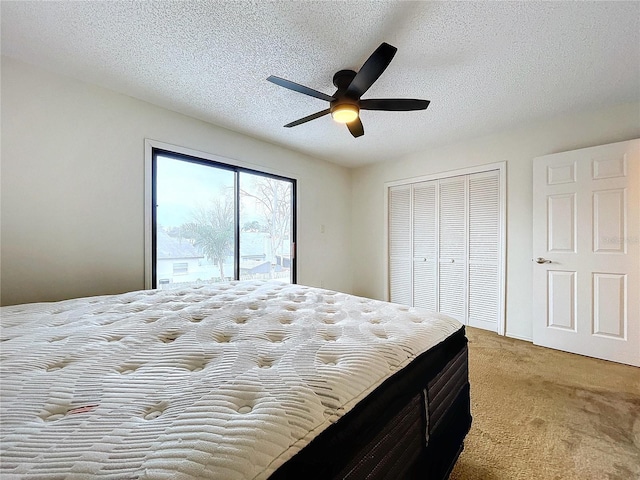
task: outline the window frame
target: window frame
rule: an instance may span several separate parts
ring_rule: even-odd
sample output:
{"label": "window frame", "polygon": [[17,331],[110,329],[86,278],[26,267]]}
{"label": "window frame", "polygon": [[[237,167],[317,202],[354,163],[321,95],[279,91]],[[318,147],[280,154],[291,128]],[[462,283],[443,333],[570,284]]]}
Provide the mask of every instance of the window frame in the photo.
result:
{"label": "window frame", "polygon": [[234,250],[237,254],[234,259],[234,279],[238,281],[240,274],[240,210],[239,206],[240,194],[240,172],[290,182],[292,191],[291,257],[291,284],[297,283],[297,178],[291,175],[227,158],[161,142],[145,139],[145,250],[145,289],[158,289],[156,270],[157,256],[156,221],[156,210],[157,202],[156,193],[157,156],[161,156],[226,170],[234,172]]}

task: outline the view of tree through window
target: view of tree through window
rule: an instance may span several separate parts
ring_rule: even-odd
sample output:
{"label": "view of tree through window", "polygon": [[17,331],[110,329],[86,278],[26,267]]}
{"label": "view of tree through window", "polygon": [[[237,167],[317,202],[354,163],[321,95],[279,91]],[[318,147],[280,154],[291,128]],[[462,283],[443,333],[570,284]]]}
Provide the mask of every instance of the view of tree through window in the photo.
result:
{"label": "view of tree through window", "polygon": [[235,279],[278,279],[285,282],[293,282],[294,264],[292,256],[293,200],[294,181],[211,162],[189,160],[160,154],[155,154],[155,285],[160,288],[196,283],[226,282]]}
{"label": "view of tree through window", "polygon": [[240,256],[241,260],[240,267],[241,278],[250,278],[255,273],[268,273],[270,278],[282,278],[287,276],[291,266],[291,199],[292,195],[290,182],[248,173],[240,173]]}

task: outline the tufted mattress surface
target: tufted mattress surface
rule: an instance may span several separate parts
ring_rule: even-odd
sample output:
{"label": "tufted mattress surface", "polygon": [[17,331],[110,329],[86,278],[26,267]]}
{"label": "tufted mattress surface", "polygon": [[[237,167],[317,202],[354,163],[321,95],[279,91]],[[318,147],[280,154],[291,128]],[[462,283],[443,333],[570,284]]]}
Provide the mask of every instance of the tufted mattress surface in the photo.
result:
{"label": "tufted mattress surface", "polygon": [[1,308],[1,478],[86,478],[90,476],[118,479],[264,479],[395,372],[463,326],[449,317],[397,305],[315,288],[271,282],[249,281],[162,291],[154,290]]}

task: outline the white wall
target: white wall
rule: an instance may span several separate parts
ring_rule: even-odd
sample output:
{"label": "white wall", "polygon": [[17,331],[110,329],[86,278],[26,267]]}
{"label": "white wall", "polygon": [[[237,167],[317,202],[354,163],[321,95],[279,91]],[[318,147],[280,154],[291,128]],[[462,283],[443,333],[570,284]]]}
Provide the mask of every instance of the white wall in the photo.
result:
{"label": "white wall", "polygon": [[48,301],[91,295],[115,293],[144,288],[144,139],[148,138],[247,162],[298,180],[298,282],[349,292],[351,288],[350,241],[350,170],[193,119],[114,92],[67,78],[3,57],[2,62],[1,231],[1,300],[3,305],[39,301]]}
{"label": "white wall", "polygon": [[357,169],[352,172],[352,243],[354,254],[353,293],[383,300],[385,291],[384,279],[384,182],[392,181],[501,161],[507,161],[507,286],[506,335],[531,340],[532,332],[532,258],[537,255],[532,252],[532,159],[538,156],[640,137],[640,103],[615,106],[605,110],[558,118],[522,127],[506,132],[418,153],[389,163],[382,163]]}
{"label": "white wall", "polygon": [[144,141],[145,137],[251,163],[298,179],[298,282],[384,299],[384,182],[506,160],[508,165],[507,335],[531,339],[532,208],[531,175],[533,157],[557,152],[640,137],[640,104],[632,104],[533,124],[506,132],[418,153],[389,163],[349,170],[114,93],[2,57],[1,233],[0,270],[2,304],[55,300],[90,295],[112,293],[144,288]]}

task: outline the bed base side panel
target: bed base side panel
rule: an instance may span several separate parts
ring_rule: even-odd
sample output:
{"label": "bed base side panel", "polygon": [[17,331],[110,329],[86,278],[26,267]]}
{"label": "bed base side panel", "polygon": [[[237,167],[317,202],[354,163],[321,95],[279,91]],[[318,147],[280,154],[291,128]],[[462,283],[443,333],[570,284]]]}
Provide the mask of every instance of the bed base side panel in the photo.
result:
{"label": "bed base side panel", "polygon": [[376,479],[419,478],[423,480],[443,479],[447,477],[462,449],[463,440],[471,425],[469,394],[467,340],[462,329],[417,359],[399,375],[392,377],[338,422],[324,432],[271,476],[269,480],[307,478],[312,479]]}
{"label": "bed base side panel", "polygon": [[370,478],[381,479],[391,479],[406,478],[411,466],[419,459],[422,453],[421,442],[423,434],[420,412],[422,405],[422,396],[418,395],[411,400],[379,433],[358,452],[356,457],[334,478],[344,480],[357,480]]}
{"label": "bed base side panel", "polygon": [[467,383],[461,389],[453,402],[445,412],[438,427],[430,433],[429,443],[417,464],[416,470],[422,472],[413,478],[432,479],[447,479],[464,447],[463,441],[471,426],[469,384]]}

